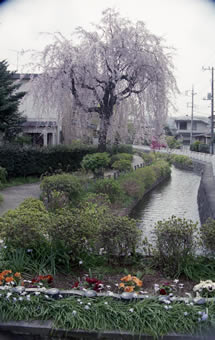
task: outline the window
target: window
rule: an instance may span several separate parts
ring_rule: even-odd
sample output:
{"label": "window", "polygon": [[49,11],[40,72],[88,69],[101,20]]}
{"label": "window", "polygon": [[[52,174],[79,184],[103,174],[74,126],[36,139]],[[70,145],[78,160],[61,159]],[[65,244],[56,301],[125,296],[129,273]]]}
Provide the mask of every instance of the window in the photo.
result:
{"label": "window", "polygon": [[197,122],[194,122],[193,120],[192,130],[196,131],[197,129]]}
{"label": "window", "polygon": [[179,122],[179,130],[187,130],[187,122],[185,122],[181,121],[183,122]]}

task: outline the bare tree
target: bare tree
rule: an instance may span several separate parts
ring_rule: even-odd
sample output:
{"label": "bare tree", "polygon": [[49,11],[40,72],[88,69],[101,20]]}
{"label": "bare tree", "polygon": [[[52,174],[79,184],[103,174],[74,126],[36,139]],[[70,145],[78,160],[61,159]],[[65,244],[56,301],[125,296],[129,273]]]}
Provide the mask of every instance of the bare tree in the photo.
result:
{"label": "bare tree", "polygon": [[80,107],[80,111],[89,114],[93,112],[98,113],[100,121],[99,138],[99,151],[104,151],[106,147],[108,129],[110,124],[111,118],[117,110],[117,105],[127,99],[144,93],[145,106],[155,113],[156,118],[166,115],[169,95],[177,88],[173,74],[172,51],[168,48],[162,45],[162,39],[150,33],[146,28],[144,23],[139,21],[134,24],[127,19],[120,17],[119,13],[112,9],[107,9],[103,14],[100,24],[95,26],[95,31],[87,31],[80,27],[75,32],[70,41],[60,34],[56,34],[53,44],[48,45],[43,52],[40,62],[41,75],[34,80],[37,96],[55,104],[64,114],[65,96],[71,98],[72,105],[76,110]]}

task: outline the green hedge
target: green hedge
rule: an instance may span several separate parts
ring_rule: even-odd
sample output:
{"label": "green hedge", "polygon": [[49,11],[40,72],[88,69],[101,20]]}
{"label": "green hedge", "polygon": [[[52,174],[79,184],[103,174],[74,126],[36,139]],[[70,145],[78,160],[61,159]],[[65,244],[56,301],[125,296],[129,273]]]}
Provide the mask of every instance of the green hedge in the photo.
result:
{"label": "green hedge", "polygon": [[95,146],[86,146],[77,148],[75,147],[60,146],[47,148],[36,148],[30,147],[26,148],[22,148],[15,146],[0,146],[0,166],[6,169],[9,177],[32,176],[39,176],[44,173],[51,170],[53,171],[60,168],[64,171],[75,171],[80,168],[80,163],[85,155],[87,154],[96,152],[97,150]]}

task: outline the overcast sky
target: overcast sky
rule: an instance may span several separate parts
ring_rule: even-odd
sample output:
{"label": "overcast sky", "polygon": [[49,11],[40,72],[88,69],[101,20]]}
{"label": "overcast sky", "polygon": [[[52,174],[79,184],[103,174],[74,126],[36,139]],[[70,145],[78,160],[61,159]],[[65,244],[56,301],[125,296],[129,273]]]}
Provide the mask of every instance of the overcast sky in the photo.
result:
{"label": "overcast sky", "polygon": [[210,92],[211,71],[202,72],[202,67],[215,66],[215,1],[205,0],[85,0],[10,0],[6,1],[0,0],[0,46],[0,60],[7,59],[12,70],[23,71],[23,66],[26,62],[26,57],[21,54],[22,50],[36,49],[40,50],[50,41],[48,36],[40,32],[54,32],[59,31],[68,37],[77,26],[89,27],[91,23],[95,23],[100,20],[102,11],[109,7],[113,7],[120,11],[121,15],[127,17],[133,21],[140,20],[144,21],[151,32],[165,38],[166,45],[173,46],[176,50],[174,58],[175,74],[181,95],[176,98],[176,105],[178,112],[172,114],[182,115],[190,114],[191,110],[186,104],[191,102],[191,96],[185,96],[185,90],[191,90],[193,84],[195,88],[195,115],[210,116],[210,102],[201,100]]}

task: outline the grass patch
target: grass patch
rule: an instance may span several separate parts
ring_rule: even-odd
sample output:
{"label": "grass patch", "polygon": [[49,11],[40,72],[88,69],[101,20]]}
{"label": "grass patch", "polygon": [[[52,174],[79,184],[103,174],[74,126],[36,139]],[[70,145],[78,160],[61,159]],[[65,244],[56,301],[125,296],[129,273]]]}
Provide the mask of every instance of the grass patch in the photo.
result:
{"label": "grass patch", "polygon": [[25,184],[31,184],[35,183],[40,182],[40,178],[38,177],[28,176],[30,177],[20,177],[12,178],[6,183],[1,183],[1,189],[4,189],[9,187],[22,185]]}
{"label": "grass patch", "polygon": [[1,321],[38,320],[52,320],[54,323],[54,327],[69,330],[79,329],[101,331],[109,330],[114,331],[128,331],[137,334],[145,334],[153,336],[156,340],[160,336],[171,333],[182,334],[201,334],[207,329],[213,325],[215,307],[212,303],[207,305],[209,318],[202,322],[200,313],[205,312],[205,306],[192,306],[188,304],[174,302],[169,306],[159,303],[158,299],[154,298],[145,299],[140,301],[124,301],[106,297],[101,297],[92,299],[86,298],[69,297],[56,300],[49,298],[42,294],[38,296],[32,295],[29,297],[23,296],[20,302],[19,296],[14,294],[8,298],[4,292],[0,297],[0,309]]}

